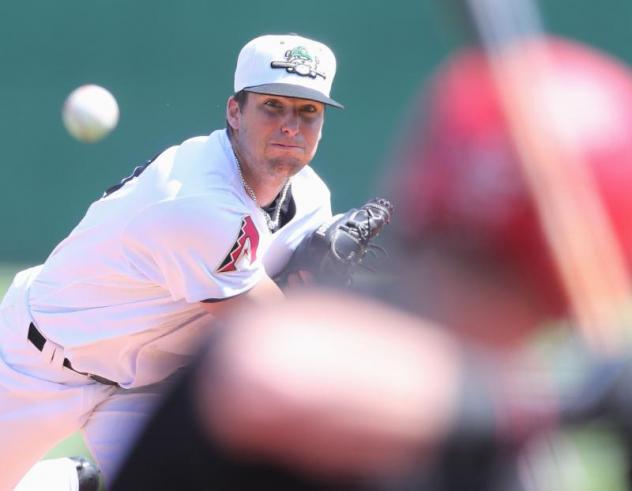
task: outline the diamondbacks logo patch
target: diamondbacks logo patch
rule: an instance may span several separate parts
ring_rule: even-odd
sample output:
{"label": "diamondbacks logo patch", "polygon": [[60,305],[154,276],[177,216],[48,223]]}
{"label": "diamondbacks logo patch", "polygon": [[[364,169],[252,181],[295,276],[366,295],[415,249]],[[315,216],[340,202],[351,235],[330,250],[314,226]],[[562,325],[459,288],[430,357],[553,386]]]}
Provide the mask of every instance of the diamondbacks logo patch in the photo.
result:
{"label": "diamondbacks logo patch", "polygon": [[251,217],[249,216],[243,216],[239,233],[235,242],[230,251],[217,270],[218,273],[224,273],[238,270],[245,260],[248,264],[252,264],[256,260],[259,241],[259,236],[258,231]]}
{"label": "diamondbacks logo patch", "polygon": [[271,61],[271,68],[285,68],[290,73],[294,73],[301,76],[308,76],[312,78],[319,76],[326,80],[326,75],[318,70],[319,59],[315,56],[311,55],[305,47],[299,46],[285,52],[285,60],[281,61]]}

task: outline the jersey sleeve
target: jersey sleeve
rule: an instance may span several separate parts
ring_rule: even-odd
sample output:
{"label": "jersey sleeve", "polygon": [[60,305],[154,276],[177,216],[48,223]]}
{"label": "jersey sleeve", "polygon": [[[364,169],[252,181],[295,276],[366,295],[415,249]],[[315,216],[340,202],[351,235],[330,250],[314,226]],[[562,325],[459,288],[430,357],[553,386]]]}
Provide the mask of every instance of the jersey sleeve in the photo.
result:
{"label": "jersey sleeve", "polygon": [[215,196],[213,200],[207,197],[194,197],[158,203],[136,215],[127,225],[124,235],[124,254],[130,266],[150,281],[157,283],[168,291],[174,301],[184,299],[190,303],[211,299],[225,299],[249,291],[265,274],[258,248],[259,234],[252,220],[231,196]]}

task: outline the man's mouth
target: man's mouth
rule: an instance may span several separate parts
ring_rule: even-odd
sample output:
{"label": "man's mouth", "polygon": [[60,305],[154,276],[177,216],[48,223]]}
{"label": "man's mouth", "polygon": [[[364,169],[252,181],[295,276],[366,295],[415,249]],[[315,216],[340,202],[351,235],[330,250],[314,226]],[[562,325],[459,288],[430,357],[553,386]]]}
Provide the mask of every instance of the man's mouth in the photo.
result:
{"label": "man's mouth", "polygon": [[274,142],[276,143],[272,143],[273,146],[288,149],[302,149],[303,147],[299,145],[284,143],[278,143]]}

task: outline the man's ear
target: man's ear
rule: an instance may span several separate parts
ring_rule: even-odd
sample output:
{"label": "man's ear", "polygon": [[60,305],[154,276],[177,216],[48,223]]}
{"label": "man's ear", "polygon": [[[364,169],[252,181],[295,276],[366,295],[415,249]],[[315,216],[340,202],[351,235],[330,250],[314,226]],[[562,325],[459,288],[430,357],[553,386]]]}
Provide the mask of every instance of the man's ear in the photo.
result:
{"label": "man's ear", "polygon": [[238,130],[240,126],[241,113],[239,105],[232,95],[227,99],[226,112],[226,120],[233,130]]}
{"label": "man's ear", "polygon": [[323,135],[323,130],[325,119],[325,112],[323,115],[323,119],[320,130],[319,129],[318,140],[317,140],[319,143]]}

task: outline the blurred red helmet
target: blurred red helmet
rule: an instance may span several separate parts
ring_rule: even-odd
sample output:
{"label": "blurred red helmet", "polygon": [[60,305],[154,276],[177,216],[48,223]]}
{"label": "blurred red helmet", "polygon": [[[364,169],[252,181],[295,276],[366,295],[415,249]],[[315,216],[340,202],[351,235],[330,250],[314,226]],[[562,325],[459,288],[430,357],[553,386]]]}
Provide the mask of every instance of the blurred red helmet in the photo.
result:
{"label": "blurred red helmet", "polygon": [[[489,65],[481,51],[473,48],[455,55],[441,68],[425,91],[410,132],[403,146],[402,165],[396,175],[398,234],[414,245],[432,236],[502,262],[539,290],[551,310],[558,315],[566,309],[567,303],[525,182],[494,85]],[[578,150],[588,166],[629,266],[632,262],[632,73],[621,62],[576,42],[549,37],[547,44],[552,61],[553,75],[564,93],[564,118],[572,122],[580,136]]]}

